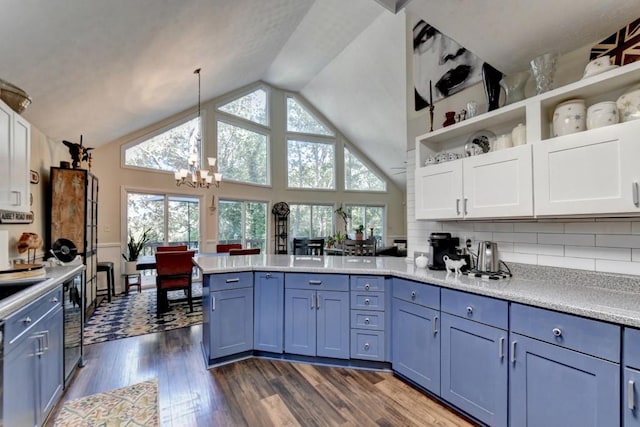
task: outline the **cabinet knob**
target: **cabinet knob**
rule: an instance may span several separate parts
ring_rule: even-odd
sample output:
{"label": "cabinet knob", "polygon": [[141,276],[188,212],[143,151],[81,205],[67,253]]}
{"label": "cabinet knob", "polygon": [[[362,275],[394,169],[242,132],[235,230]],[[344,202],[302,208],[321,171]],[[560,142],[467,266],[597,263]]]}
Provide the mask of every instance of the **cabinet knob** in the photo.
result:
{"label": "cabinet knob", "polygon": [[370,288],[370,284],[366,283],[368,284],[365,284],[364,289],[368,291]]}
{"label": "cabinet knob", "polygon": [[416,291],[412,291],[411,294],[411,298],[414,299],[415,299],[417,295]]}
{"label": "cabinet knob", "polygon": [[368,317],[364,319],[364,323],[368,325],[369,323],[370,325],[370,320]]}
{"label": "cabinet knob", "polygon": [[364,304],[366,305],[370,305],[370,300],[371,299],[367,298],[364,300]]}
{"label": "cabinet knob", "polygon": [[30,324],[32,321],[33,320],[29,317],[25,317],[27,318],[22,319],[22,322],[26,324]]}
{"label": "cabinet knob", "polygon": [[58,303],[58,301],[57,297],[55,297],[51,299],[51,302],[55,304],[56,303]]}
{"label": "cabinet knob", "polygon": [[271,273],[266,273],[265,277],[267,278],[271,278]]}
{"label": "cabinet knob", "polygon": [[561,337],[562,335],[562,330],[559,328],[554,328],[553,327],[552,332],[555,337]]}
{"label": "cabinet knob", "polygon": [[365,343],[364,345],[364,349],[368,351],[370,347],[370,344],[369,343]]}
{"label": "cabinet knob", "polygon": [[473,307],[469,306],[466,307],[467,315],[471,316],[473,313]]}

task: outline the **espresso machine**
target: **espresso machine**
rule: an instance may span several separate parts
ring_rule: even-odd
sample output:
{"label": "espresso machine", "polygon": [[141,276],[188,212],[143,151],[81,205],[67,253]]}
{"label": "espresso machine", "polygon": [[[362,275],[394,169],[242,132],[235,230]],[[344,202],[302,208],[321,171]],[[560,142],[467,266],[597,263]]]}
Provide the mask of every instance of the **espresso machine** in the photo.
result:
{"label": "espresso machine", "polygon": [[459,246],[459,237],[452,237],[450,233],[438,232],[440,233],[431,233],[429,239],[430,246],[428,268],[434,270],[445,270],[445,263],[442,257],[446,255],[453,259],[458,259],[457,250],[457,246]]}

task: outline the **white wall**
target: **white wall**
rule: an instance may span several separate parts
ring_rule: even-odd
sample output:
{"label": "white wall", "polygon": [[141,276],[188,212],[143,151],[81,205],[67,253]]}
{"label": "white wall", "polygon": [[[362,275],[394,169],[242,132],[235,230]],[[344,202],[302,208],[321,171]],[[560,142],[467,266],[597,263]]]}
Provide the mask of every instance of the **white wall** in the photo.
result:
{"label": "white wall", "polygon": [[[478,241],[487,240],[497,241],[502,260],[529,264],[562,267],[593,271],[640,275],[640,218],[614,219],[601,218],[500,221],[424,221],[415,219],[415,137],[428,132],[429,121],[426,109],[416,113],[413,108],[413,85],[411,48],[408,39],[407,46],[408,141],[407,196],[407,227],[409,256],[428,252],[428,237],[431,232],[448,232],[464,241],[468,238],[472,240],[474,250]],[[445,111],[461,111],[469,100],[475,100],[481,105],[481,111],[486,111],[486,100],[481,82],[435,104],[434,129],[441,129]],[[589,56],[590,44],[560,57],[555,87],[559,87],[580,79]],[[531,78],[527,85],[527,97],[534,94],[534,83]]]}

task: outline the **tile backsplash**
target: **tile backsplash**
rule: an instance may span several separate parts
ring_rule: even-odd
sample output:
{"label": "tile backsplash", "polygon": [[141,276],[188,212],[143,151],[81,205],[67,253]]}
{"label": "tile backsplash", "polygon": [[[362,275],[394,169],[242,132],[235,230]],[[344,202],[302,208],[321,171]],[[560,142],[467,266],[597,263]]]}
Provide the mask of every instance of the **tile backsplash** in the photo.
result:
{"label": "tile backsplash", "polygon": [[478,241],[489,240],[497,242],[501,260],[511,262],[623,274],[640,275],[640,218],[628,218],[622,219],[602,218],[525,221],[443,221],[445,222],[415,220],[414,180],[415,152],[411,150],[408,154],[407,180],[408,254],[429,252],[428,237],[431,232],[448,232],[460,238],[461,244],[467,239],[472,239],[474,251]]}

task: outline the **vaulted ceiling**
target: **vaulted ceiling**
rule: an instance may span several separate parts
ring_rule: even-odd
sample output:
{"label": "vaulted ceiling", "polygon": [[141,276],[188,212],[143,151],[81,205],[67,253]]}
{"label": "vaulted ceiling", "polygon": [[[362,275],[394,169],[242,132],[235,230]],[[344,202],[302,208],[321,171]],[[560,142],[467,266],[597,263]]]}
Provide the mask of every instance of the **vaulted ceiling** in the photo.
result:
{"label": "vaulted ceiling", "polygon": [[526,69],[529,58],[551,49],[563,53],[600,39],[640,16],[640,0],[503,0],[499,1],[475,0],[373,0],[33,0],[25,1],[11,0],[4,3],[0,21],[0,77],[28,91],[34,102],[23,115],[53,140],[77,140],[82,133],[87,146],[98,146],[194,106],[194,68],[202,67],[202,100],[211,99],[257,80],[301,93],[399,185],[404,186],[405,176],[392,174],[404,162],[407,144],[406,125],[406,29],[404,13],[392,13],[403,5],[505,73]]}

